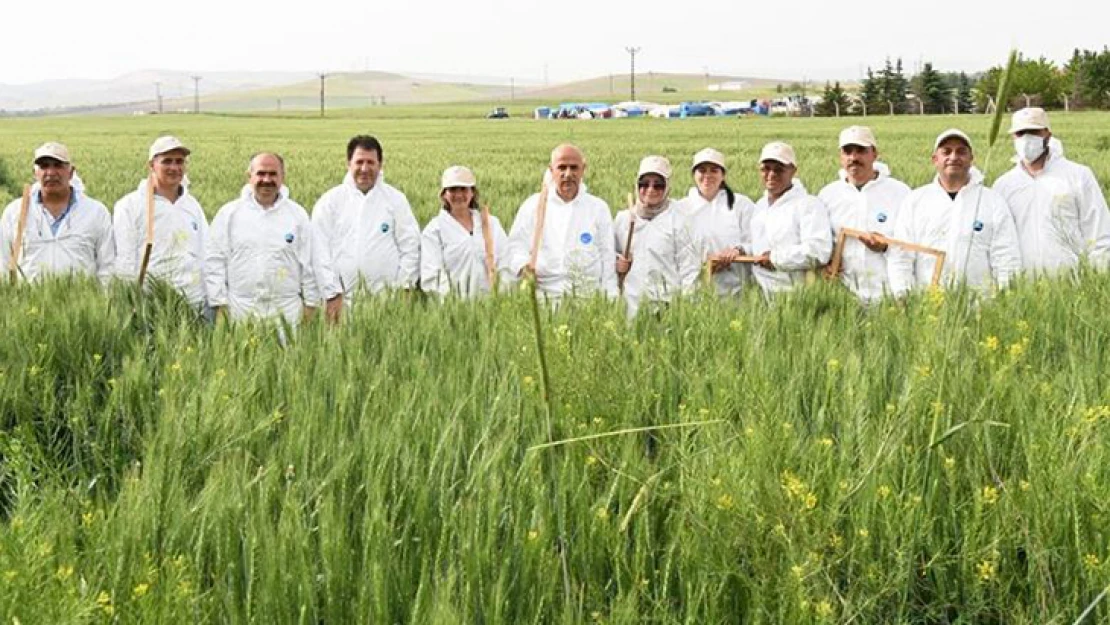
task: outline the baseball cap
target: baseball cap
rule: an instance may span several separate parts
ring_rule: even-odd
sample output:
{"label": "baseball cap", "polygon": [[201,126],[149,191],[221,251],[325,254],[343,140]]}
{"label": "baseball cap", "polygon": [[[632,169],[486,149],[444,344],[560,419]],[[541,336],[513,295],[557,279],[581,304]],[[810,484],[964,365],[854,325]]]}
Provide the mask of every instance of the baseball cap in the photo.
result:
{"label": "baseball cap", "polygon": [[693,158],[692,169],[696,169],[700,164],[708,163],[716,165],[723,170],[727,170],[725,163],[725,157],[723,153],[715,149],[707,147],[696,153]]}
{"label": "baseball cap", "polygon": [[765,145],[762,150],[758,161],[761,163],[769,160],[792,166],[796,165],[796,158],[794,150],[790,145],[782,142],[773,142]]}
{"label": "baseball cap", "polygon": [[1027,107],[1017,111],[1013,114],[1011,126],[1008,132],[1011,134],[1026,130],[1038,130],[1050,128],[1047,114],[1042,107]]}
{"label": "baseball cap", "polygon": [[877,143],[871,128],[864,126],[851,126],[841,131],[839,138],[839,147],[842,148],[849,145],[855,145],[863,147],[877,147]]}
{"label": "baseball cap", "polygon": [[57,142],[47,142],[35,150],[33,162],[37,164],[40,159],[47,158],[55,160],[67,164],[71,163],[69,152],[66,146]]}
{"label": "baseball cap", "polygon": [[946,140],[950,138],[958,138],[962,140],[967,144],[969,148],[972,147],[972,142],[969,136],[961,130],[953,128],[951,128],[939,134],[934,143],[934,152]]}
{"label": "baseball cap", "polygon": [[444,170],[441,179],[441,190],[454,187],[463,187],[472,188],[476,186],[476,179],[472,171],[468,168],[464,166],[453,166]]}
{"label": "baseball cap", "polygon": [[649,173],[659,175],[666,179],[670,178],[672,170],[669,160],[664,157],[655,155],[651,155],[642,159],[638,171],[637,178]]}
{"label": "baseball cap", "polygon": [[171,151],[178,150],[182,151],[188,156],[192,151],[184,145],[180,140],[172,136],[162,136],[154,141],[149,150],[148,160],[152,160],[157,156]]}

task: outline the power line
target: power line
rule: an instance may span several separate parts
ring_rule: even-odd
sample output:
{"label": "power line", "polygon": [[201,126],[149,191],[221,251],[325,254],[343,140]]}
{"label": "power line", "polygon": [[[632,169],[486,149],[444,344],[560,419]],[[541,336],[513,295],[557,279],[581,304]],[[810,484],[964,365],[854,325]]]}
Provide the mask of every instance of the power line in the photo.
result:
{"label": "power line", "polygon": [[630,70],[630,81],[631,101],[636,102],[635,83],[635,56],[641,51],[641,47],[625,47],[626,51],[630,54],[631,65]]}

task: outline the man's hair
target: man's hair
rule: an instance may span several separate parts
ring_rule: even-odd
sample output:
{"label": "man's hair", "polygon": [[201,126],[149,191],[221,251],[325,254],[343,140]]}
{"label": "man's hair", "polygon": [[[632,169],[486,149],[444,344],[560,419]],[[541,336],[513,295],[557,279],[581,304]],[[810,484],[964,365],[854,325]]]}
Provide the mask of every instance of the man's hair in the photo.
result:
{"label": "man's hair", "polygon": [[377,153],[379,162],[384,159],[382,147],[380,143],[375,137],[368,135],[357,135],[349,140],[347,147],[347,161],[351,160],[355,151],[360,148],[369,151],[373,151]]}
{"label": "man's hair", "polygon": [[264,151],[253,154],[248,162],[248,173],[252,173],[254,160],[262,156],[273,156],[279,163],[281,171],[284,175],[285,169],[285,162],[282,156],[275,152],[266,152]]}

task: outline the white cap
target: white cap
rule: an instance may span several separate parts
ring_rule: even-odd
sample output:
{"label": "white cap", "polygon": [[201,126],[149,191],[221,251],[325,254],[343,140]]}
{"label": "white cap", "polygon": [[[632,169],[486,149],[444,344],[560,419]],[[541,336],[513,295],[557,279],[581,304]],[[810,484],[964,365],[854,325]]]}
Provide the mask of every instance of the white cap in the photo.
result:
{"label": "white cap", "polygon": [[162,136],[155,140],[150,147],[147,160],[151,161],[157,156],[171,151],[178,150],[183,152],[188,156],[192,151],[184,145],[180,140],[172,136]]}
{"label": "white cap", "polygon": [[958,138],[962,140],[967,144],[969,148],[972,147],[972,142],[969,136],[961,130],[953,128],[944,131],[938,135],[934,143],[934,152],[946,140],[950,138]]}
{"label": "white cap", "polygon": [[1012,117],[1012,122],[1008,133],[1011,134],[1026,130],[1041,130],[1050,128],[1047,114],[1042,108],[1036,107],[1026,107],[1015,112]]}
{"label": "white cap", "polygon": [[871,129],[865,126],[851,126],[841,131],[839,138],[839,147],[842,148],[849,145],[855,145],[863,147],[877,147],[877,143],[874,135]]}
{"label": "white cap", "polygon": [[652,155],[643,158],[640,164],[637,176],[638,179],[646,174],[657,174],[667,180],[671,177],[672,169],[669,160],[664,157],[656,155]]}
{"label": "white cap", "polygon": [[696,153],[693,158],[692,169],[696,169],[700,165],[706,163],[715,164],[723,170],[727,170],[725,163],[725,158],[724,154],[712,148],[707,147]]}
{"label": "white cap", "polygon": [[53,142],[46,142],[35,150],[33,162],[36,163],[43,158],[49,158],[67,164],[71,163],[70,156],[67,147],[61,143]]}
{"label": "white cap", "polygon": [[769,160],[792,166],[796,166],[796,158],[794,150],[790,145],[782,142],[773,142],[765,145],[762,150],[758,161],[761,163]]}
{"label": "white cap", "polygon": [[441,190],[454,187],[464,187],[471,188],[476,187],[476,180],[475,176],[471,170],[464,166],[453,166],[444,170],[441,179]]}

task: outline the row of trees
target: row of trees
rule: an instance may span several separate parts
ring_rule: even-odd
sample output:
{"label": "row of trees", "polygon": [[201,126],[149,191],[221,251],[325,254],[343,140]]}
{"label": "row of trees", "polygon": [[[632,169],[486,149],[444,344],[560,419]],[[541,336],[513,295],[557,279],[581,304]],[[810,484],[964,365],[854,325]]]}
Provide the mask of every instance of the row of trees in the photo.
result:
{"label": "row of trees", "polygon": [[[938,72],[931,63],[925,63],[919,73],[911,78],[905,76],[901,58],[892,63],[888,58],[878,73],[869,68],[858,92],[850,93],[838,82],[825,84],[822,102],[815,108],[818,115],[858,115],[922,113],[928,114],[965,113],[988,110],[993,104],[993,98],[1005,68],[997,65],[981,75],[969,76],[963,72]],[[1110,49],[1105,48],[1100,52],[1076,49],[1068,63],[1063,68],[1042,57],[1037,59],[1018,58],[1011,79],[1011,97],[1003,106],[1013,109],[1031,105],[1049,108],[1110,108]]]}

